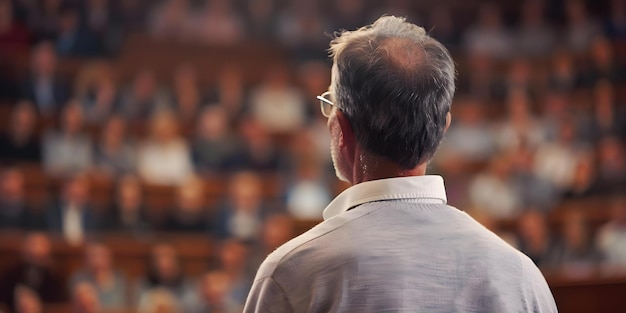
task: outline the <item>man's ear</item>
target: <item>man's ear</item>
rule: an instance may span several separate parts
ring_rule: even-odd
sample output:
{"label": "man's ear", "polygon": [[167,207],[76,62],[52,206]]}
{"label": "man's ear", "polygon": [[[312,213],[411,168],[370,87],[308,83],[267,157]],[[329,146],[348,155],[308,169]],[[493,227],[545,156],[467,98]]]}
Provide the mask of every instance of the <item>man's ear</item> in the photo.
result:
{"label": "man's ear", "polygon": [[341,135],[339,141],[339,148],[349,147],[353,148],[355,144],[355,139],[353,131],[350,123],[346,115],[340,110],[336,110],[335,113],[336,118],[341,130]]}
{"label": "man's ear", "polygon": [[447,131],[451,123],[451,114],[449,111],[446,116],[446,125],[444,130],[444,134]]}

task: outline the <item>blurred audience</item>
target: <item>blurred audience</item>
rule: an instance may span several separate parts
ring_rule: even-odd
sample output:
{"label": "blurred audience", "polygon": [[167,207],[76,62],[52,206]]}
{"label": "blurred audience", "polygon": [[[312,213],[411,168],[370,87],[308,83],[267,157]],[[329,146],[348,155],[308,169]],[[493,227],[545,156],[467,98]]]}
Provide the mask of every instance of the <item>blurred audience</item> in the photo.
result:
{"label": "blurred audience", "polygon": [[[626,217],[623,195],[626,185],[626,131],[624,41],[626,37],[626,0],[613,0],[598,4],[583,0],[563,1],[522,0],[506,3],[479,1],[476,6],[452,5],[447,2],[417,4],[407,0],[377,1],[353,0],[328,1],[226,0],[85,0],[0,0],[0,118],[4,124],[0,132],[0,227],[3,231],[3,267],[0,271],[0,299],[13,312],[42,312],[53,302],[64,301],[51,309],[80,312],[108,311],[173,312],[239,312],[259,262],[281,244],[319,220],[322,209],[344,185],[336,184],[328,152],[329,138],[326,123],[315,97],[327,90],[330,80],[326,48],[332,31],[365,25],[382,13],[400,15],[425,26],[428,32],[447,45],[458,64],[458,85],[451,126],[428,172],[444,175],[451,205],[470,208],[471,216],[531,257],[549,277],[573,280],[626,275]],[[208,241],[216,252],[197,251],[165,244],[163,238]],[[135,263],[150,248],[152,257],[146,271]],[[163,60],[147,49],[170,49],[178,52]],[[142,277],[134,290],[124,279],[122,273]],[[51,230],[50,236],[23,232]],[[73,257],[85,249],[84,263]],[[247,63],[236,48],[258,65]],[[63,276],[72,276],[69,291]],[[58,261],[63,274],[55,268],[52,259]],[[13,239],[25,234],[24,244]],[[208,62],[195,63],[196,55]]]}

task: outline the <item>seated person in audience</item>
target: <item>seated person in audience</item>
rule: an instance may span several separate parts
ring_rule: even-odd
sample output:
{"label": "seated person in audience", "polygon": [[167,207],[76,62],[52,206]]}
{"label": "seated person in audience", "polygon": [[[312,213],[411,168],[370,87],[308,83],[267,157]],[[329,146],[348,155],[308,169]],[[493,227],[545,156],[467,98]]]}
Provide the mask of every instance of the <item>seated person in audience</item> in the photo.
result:
{"label": "seated person in audience", "polygon": [[31,64],[31,70],[30,74],[22,86],[22,97],[33,102],[40,115],[46,117],[50,117],[58,113],[59,108],[68,100],[71,94],[70,90],[67,84],[60,76],[57,67],[57,56],[52,43],[46,41],[38,44],[32,49]]}
{"label": "seated person in audience", "polygon": [[15,302],[18,298],[14,297],[20,292],[20,287],[24,287],[28,288],[38,296],[44,304],[59,303],[67,300],[66,288],[66,284],[62,276],[53,264],[50,239],[44,233],[31,233],[26,236],[23,243],[23,248],[21,258],[16,264],[8,268],[0,277],[0,302],[6,304],[13,312],[18,304]]}
{"label": "seated person in audience", "polygon": [[229,281],[229,287],[226,291],[226,298],[238,304],[242,307],[245,303],[246,298],[250,290],[253,280],[253,276],[248,272],[249,268],[249,256],[250,252],[248,246],[242,242],[234,239],[232,239],[223,241],[219,249],[218,255],[219,267],[224,273],[228,275]]}
{"label": "seated person in audience", "polygon": [[25,100],[17,103],[11,114],[11,118],[5,133],[0,136],[0,159],[11,162],[26,162],[41,163],[41,144],[37,132],[37,115],[32,103]]}
{"label": "seated person in audience", "polygon": [[561,260],[562,250],[553,236],[550,229],[547,224],[547,218],[543,213],[531,209],[521,215],[517,221],[518,230],[518,248],[525,254],[547,275],[555,270]]}
{"label": "seated person in audience", "polygon": [[197,297],[185,305],[185,311],[189,313],[221,312],[224,313],[235,313],[242,312],[243,306],[237,301],[229,297],[228,292],[231,287],[231,280],[228,274],[224,270],[216,269],[208,272],[202,276],[197,284]]}
{"label": "seated person in audience", "polygon": [[171,102],[174,106],[174,109],[179,120],[186,123],[196,121],[199,112],[201,108],[201,104],[203,100],[195,68],[187,64],[177,66],[174,75],[173,88],[171,97],[173,98]]}
{"label": "seated person in audience", "polygon": [[184,182],[193,172],[193,168],[190,151],[187,142],[179,133],[177,122],[174,116],[166,112],[161,112],[154,116],[151,121],[149,138],[140,143],[140,147],[138,151],[138,171],[141,177],[147,182],[152,184],[167,185],[175,185]]}
{"label": "seated person in audience", "polygon": [[225,169],[230,171],[249,170],[264,172],[275,172],[281,170],[285,170],[285,157],[280,149],[275,143],[270,135],[264,127],[256,120],[252,116],[247,116],[240,121],[239,130],[242,140],[242,144],[225,164]]}
{"label": "seated person in audience", "polygon": [[128,142],[125,122],[120,117],[112,116],[105,123],[101,130],[100,139],[95,147],[94,158],[96,169],[105,175],[111,177],[117,177],[121,175],[135,172],[136,153],[131,142]]}
{"label": "seated person in audience", "polygon": [[304,157],[297,161],[295,177],[289,181],[287,189],[287,210],[294,218],[313,220],[322,220],[322,209],[332,200],[329,188],[331,184],[325,172],[326,168],[323,165],[322,161],[312,156]]}
{"label": "seated person in audience", "polygon": [[33,207],[27,203],[24,176],[23,172],[16,168],[7,168],[0,174],[0,229],[44,230],[46,226],[46,217],[45,212],[39,208]]}
{"label": "seated person in audience", "polygon": [[593,86],[593,114],[586,118],[592,119],[589,123],[589,127],[583,131],[592,134],[592,140],[600,138],[609,135],[614,135],[622,138],[626,138],[626,107],[619,105],[620,102],[616,93],[617,91],[614,84],[606,80],[602,80]]}
{"label": "seated person in audience", "polygon": [[185,275],[183,271],[178,253],[175,247],[169,244],[162,243],[154,246],[151,251],[149,257],[146,275],[138,283],[136,294],[139,304],[145,303],[150,297],[151,292],[161,289],[171,293],[171,295],[182,302],[186,301],[193,293],[193,286]]}
{"label": "seated person in audience", "polygon": [[237,140],[230,131],[229,126],[229,119],[227,111],[219,105],[216,105],[205,108],[202,112],[198,120],[196,135],[192,144],[192,155],[195,166],[200,173],[205,174],[210,174],[220,172],[228,161],[234,157],[238,144]]}
{"label": "seated person in audience", "polygon": [[113,205],[110,211],[110,216],[107,225],[107,230],[129,233],[140,236],[145,234],[150,231],[151,227],[148,219],[144,202],[144,196],[140,180],[135,176],[131,175],[127,175],[120,178],[117,182]]}
{"label": "seated person in audience", "polygon": [[484,212],[497,219],[508,219],[517,217],[520,214],[521,200],[515,187],[512,175],[512,167],[511,156],[507,155],[496,155],[487,166],[486,170],[477,174],[470,183],[468,192],[472,206],[478,210]]}
{"label": "seated person in audience", "polygon": [[253,172],[239,172],[232,176],[228,185],[227,197],[224,202],[218,209],[215,220],[215,233],[218,238],[234,238],[246,241],[256,241],[259,235],[263,224],[264,218],[268,210],[263,198],[261,177]]}
{"label": "seated person in audience", "polygon": [[92,141],[88,133],[83,130],[83,119],[82,110],[79,104],[74,100],[67,103],[62,112],[60,129],[56,130],[50,130],[45,133],[43,141],[43,163],[45,169],[48,174],[62,177],[78,173],[82,171],[89,170],[93,163],[92,145]]}
{"label": "seated person in audience", "polygon": [[597,241],[597,245],[603,255],[603,271],[610,275],[621,275],[626,274],[626,199],[614,197],[610,199],[609,204],[610,220],[598,230]]}
{"label": "seated person in audience", "polygon": [[595,275],[601,260],[601,256],[600,252],[596,247],[591,232],[588,227],[585,214],[580,210],[575,209],[569,211],[565,214],[562,234],[563,254],[559,264],[560,274],[566,277],[575,279],[591,277]]}
{"label": "seated person in audience", "polygon": [[156,77],[153,71],[149,69],[145,69],[138,72],[132,82],[130,87],[121,94],[119,106],[117,113],[130,123],[148,120],[150,116],[161,110],[164,103],[164,97],[159,89],[157,85]]}
{"label": "seated person in audience", "polygon": [[48,211],[48,225],[50,230],[60,234],[71,244],[79,244],[83,242],[89,234],[101,229],[104,217],[96,211],[89,198],[90,192],[90,182],[88,177],[84,174],[78,174],[64,181],[61,193],[60,198],[52,204]]}
{"label": "seated person in audience", "polygon": [[80,285],[86,283],[95,291],[95,295],[101,308],[106,310],[115,309],[122,309],[128,305],[126,279],[121,273],[114,269],[112,257],[110,249],[103,244],[99,243],[91,243],[86,245],[84,267],[73,274],[70,279],[70,289],[75,291],[74,295],[76,296],[76,291],[81,289]]}
{"label": "seated person in audience", "polygon": [[42,302],[40,298],[33,290],[28,287],[20,286],[15,289],[15,313],[40,313],[44,312]]}
{"label": "seated person in audience", "polygon": [[15,169],[5,169],[0,176],[0,229],[16,229],[25,228],[25,223],[24,219],[27,213],[26,203],[24,197],[24,179],[23,175],[19,170],[14,168]]}
{"label": "seated person in audience", "polygon": [[534,174],[541,178],[547,180],[561,192],[566,188],[571,185],[575,170],[577,164],[586,151],[584,146],[578,138],[578,132],[573,120],[564,119],[559,122],[557,137],[555,140],[546,142],[538,147],[534,156],[535,162]]}
{"label": "seated person in audience", "polygon": [[104,308],[101,304],[97,289],[92,282],[83,281],[75,284],[72,289],[72,294],[71,313],[102,313]]}
{"label": "seated person in audience", "polygon": [[608,194],[624,194],[624,190],[626,190],[626,145],[622,139],[614,136],[606,136],[600,140],[597,147],[598,169],[598,182],[602,188],[603,191]]}
{"label": "seated person in audience", "polygon": [[204,182],[199,178],[195,177],[191,177],[182,184],[176,189],[176,206],[170,210],[170,216],[167,220],[165,227],[165,231],[181,232],[208,233],[210,229],[208,210],[205,205],[204,192]]}

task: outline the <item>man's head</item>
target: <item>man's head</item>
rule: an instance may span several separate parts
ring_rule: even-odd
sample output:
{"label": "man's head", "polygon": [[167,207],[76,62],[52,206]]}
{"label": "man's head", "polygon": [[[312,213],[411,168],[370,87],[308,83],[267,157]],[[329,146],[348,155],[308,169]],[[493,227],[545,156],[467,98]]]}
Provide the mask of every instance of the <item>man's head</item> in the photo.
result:
{"label": "man's head", "polygon": [[424,29],[393,16],[384,16],[372,24],[355,31],[345,31],[331,41],[330,50],[334,62],[330,92],[335,108],[330,115],[328,124],[332,139],[331,149],[338,175],[341,179],[355,183],[353,169],[357,163],[369,158],[393,164],[400,170],[410,170],[427,163],[434,154],[450,121],[449,112],[455,88],[455,72],[453,60],[443,45],[427,35]]}

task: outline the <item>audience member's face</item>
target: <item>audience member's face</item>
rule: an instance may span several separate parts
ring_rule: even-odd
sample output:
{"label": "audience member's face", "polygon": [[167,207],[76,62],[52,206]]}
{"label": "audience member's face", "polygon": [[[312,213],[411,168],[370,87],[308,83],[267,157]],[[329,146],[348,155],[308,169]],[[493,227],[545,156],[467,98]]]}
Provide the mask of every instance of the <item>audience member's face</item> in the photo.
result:
{"label": "audience member's face", "polygon": [[230,287],[231,281],[227,273],[221,271],[218,271],[205,274],[201,281],[200,288],[201,297],[207,302],[219,306],[224,300]]}
{"label": "audience member's face", "polygon": [[65,108],[63,112],[62,121],[62,127],[63,131],[67,134],[73,135],[78,133],[82,130],[83,122],[82,110],[76,102],[70,102]]}
{"label": "audience member's face", "polygon": [[252,173],[243,173],[235,175],[230,184],[230,197],[236,209],[256,209],[260,204],[262,197],[262,188],[260,178]]}
{"label": "audience member's face", "polygon": [[125,125],[123,120],[119,118],[112,118],[108,120],[103,129],[102,138],[102,142],[105,146],[116,147],[124,141],[125,137]]}
{"label": "audience member's face", "polygon": [[194,214],[201,214],[204,207],[204,196],[202,184],[200,181],[196,181],[194,180],[182,185],[178,191],[178,205],[180,210],[185,213]]}
{"label": "audience member's face", "polygon": [[22,199],[24,194],[24,176],[20,171],[16,170],[8,170],[3,173],[2,177],[1,192],[2,197],[9,200],[17,201]]}
{"label": "audience member's face", "polygon": [[547,228],[545,218],[541,213],[535,212],[527,212],[520,217],[519,222],[519,232],[523,239],[528,241],[532,243],[544,243],[547,239]]}
{"label": "audience member's face", "polygon": [[218,139],[224,136],[227,130],[228,126],[228,117],[225,111],[219,107],[214,107],[204,110],[199,120],[199,134],[201,138],[210,140],[214,139]]}
{"label": "audience member's face", "polygon": [[246,246],[238,242],[232,241],[226,243],[223,245],[219,256],[223,267],[228,270],[237,272],[244,270],[246,261],[246,257],[248,250]]}
{"label": "audience member's face", "polygon": [[151,125],[152,137],[157,141],[161,143],[168,143],[177,138],[178,137],[176,120],[174,120],[172,116],[166,115],[161,115],[154,118]]}
{"label": "audience member's face", "polygon": [[263,230],[263,242],[266,247],[272,251],[292,238],[293,238],[293,222],[289,217],[285,216],[276,216],[266,220]]}
{"label": "audience member's face", "polygon": [[125,212],[138,210],[142,200],[141,186],[139,180],[133,177],[125,177],[120,180],[118,188],[118,199],[119,205],[121,210]]}
{"label": "audience member's face", "polygon": [[152,254],[153,262],[157,275],[162,279],[171,279],[179,275],[179,270],[178,257],[177,253],[173,247],[168,245],[163,244],[156,246],[153,250]]}
{"label": "audience member's face", "polygon": [[147,70],[138,74],[133,83],[133,91],[136,98],[141,99],[148,99],[153,97],[156,90],[156,78],[152,72]]}
{"label": "audience member's face", "polygon": [[35,234],[31,234],[25,239],[23,252],[24,258],[28,263],[38,265],[45,265],[49,261],[51,254],[51,245],[49,239],[44,234],[36,233]]}
{"label": "audience member's face", "polygon": [[54,48],[51,43],[42,43],[34,48],[33,57],[33,70],[37,75],[45,77],[52,77],[56,69],[57,57]]}
{"label": "audience member's face", "polygon": [[65,201],[72,204],[81,205],[87,202],[89,198],[89,182],[87,178],[82,176],[77,176],[71,178],[66,182],[64,191]]}
{"label": "audience member's face", "polygon": [[20,102],[16,107],[12,117],[11,124],[11,129],[14,135],[19,138],[24,137],[28,137],[34,132],[36,124],[36,114],[32,106],[27,102]]}
{"label": "audience member's face", "polygon": [[96,313],[100,312],[100,301],[97,292],[95,288],[91,283],[83,282],[78,284],[74,287],[73,294],[73,303],[72,303],[75,313]]}
{"label": "audience member's face", "polygon": [[86,259],[87,265],[91,270],[96,271],[100,271],[109,270],[111,266],[111,253],[109,249],[105,246],[100,244],[90,244],[86,249]]}

